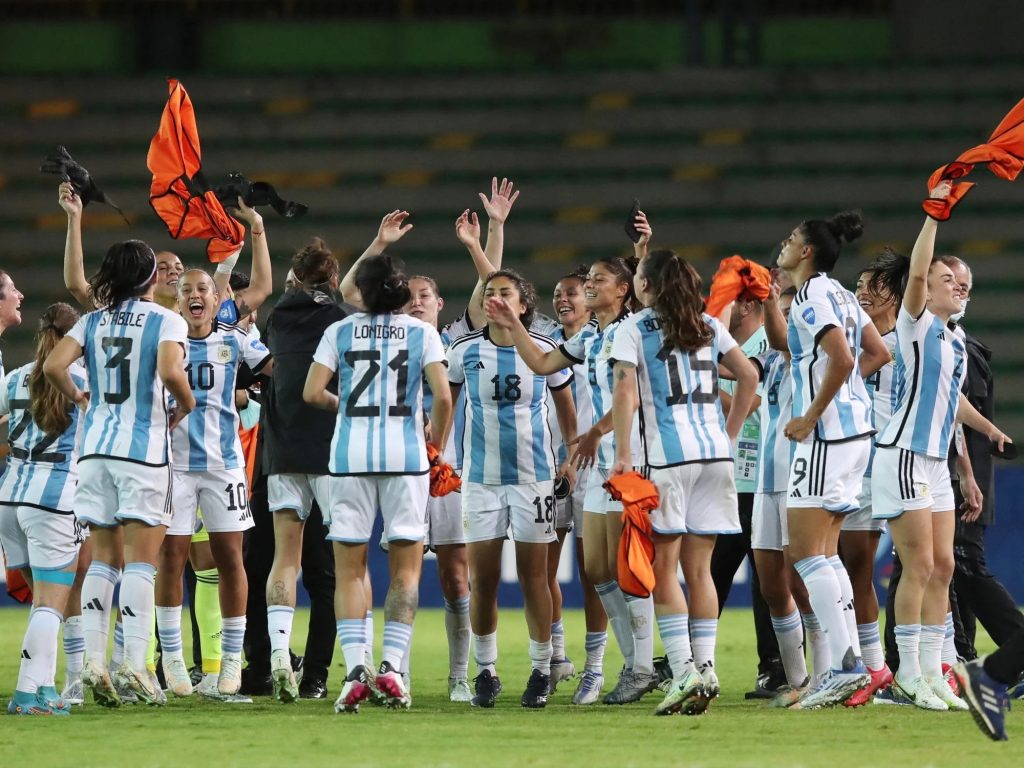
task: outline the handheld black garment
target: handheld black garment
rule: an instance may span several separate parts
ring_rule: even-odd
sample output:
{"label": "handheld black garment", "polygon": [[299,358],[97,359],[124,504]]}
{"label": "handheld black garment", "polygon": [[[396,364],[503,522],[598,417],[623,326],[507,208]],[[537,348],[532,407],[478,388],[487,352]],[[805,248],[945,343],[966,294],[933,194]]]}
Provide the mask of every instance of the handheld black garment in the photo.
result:
{"label": "handheld black garment", "polygon": [[55,153],[47,156],[40,167],[40,173],[57,175],[64,181],[70,181],[76,193],[82,199],[83,208],[93,201],[108,205],[116,210],[128,224],[129,223],[121,208],[98,187],[88,170],[72,158],[65,146],[59,145]]}
{"label": "handheld black garment", "polygon": [[215,187],[214,191],[216,196],[224,207],[237,207],[237,200],[240,196],[248,207],[254,208],[269,205],[280,215],[286,218],[297,218],[305,215],[308,210],[307,206],[300,203],[285,200],[280,197],[272,185],[267,182],[250,182],[240,173],[230,173],[228,184]]}

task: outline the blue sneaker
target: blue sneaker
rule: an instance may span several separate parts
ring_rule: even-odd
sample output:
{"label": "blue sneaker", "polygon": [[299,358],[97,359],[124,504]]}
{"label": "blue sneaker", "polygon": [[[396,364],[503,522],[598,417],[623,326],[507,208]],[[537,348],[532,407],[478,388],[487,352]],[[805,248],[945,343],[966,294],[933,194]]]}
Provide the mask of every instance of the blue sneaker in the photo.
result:
{"label": "blue sneaker", "polygon": [[45,699],[36,693],[30,693],[15,690],[14,695],[9,703],[7,710],[8,714],[23,716],[50,716],[52,713]]}
{"label": "blue sneaker", "polygon": [[984,657],[970,662],[956,664],[952,670],[962,688],[963,695],[979,728],[993,740],[1007,740],[1004,709],[1008,709],[1007,686],[992,679],[983,669]]}
{"label": "blue sneaker", "polygon": [[41,686],[38,690],[38,696],[46,702],[52,714],[56,716],[69,716],[71,711],[71,705],[63,699],[54,686]]}
{"label": "blue sneaker", "polygon": [[891,684],[889,686],[877,692],[872,700],[873,704],[878,705],[886,705],[913,706],[913,701],[909,699],[900,691]]}

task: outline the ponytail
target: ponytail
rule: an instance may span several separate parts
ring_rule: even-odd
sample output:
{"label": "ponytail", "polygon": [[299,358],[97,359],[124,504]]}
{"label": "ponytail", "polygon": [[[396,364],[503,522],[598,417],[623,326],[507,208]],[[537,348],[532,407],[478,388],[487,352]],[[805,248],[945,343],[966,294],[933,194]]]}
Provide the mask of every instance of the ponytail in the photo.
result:
{"label": "ponytail", "polygon": [[802,223],[799,228],[805,243],[814,249],[813,261],[815,269],[820,272],[832,272],[840,254],[842,242],[851,242],[863,234],[863,219],[860,211],[847,210],[836,214],[828,220],[809,220]]}
{"label": "ponytail", "polygon": [[358,265],[354,280],[360,293],[364,307],[371,314],[388,314],[398,311],[409,303],[411,296],[407,278],[388,254],[381,254],[366,259]]}
{"label": "ponytail", "polygon": [[32,418],[44,433],[50,436],[61,435],[71,424],[71,407],[63,394],[47,380],[43,373],[43,364],[54,348],[79,319],[79,313],[67,303],[57,303],[48,307],[40,320],[35,357],[35,365],[29,377],[29,388]]}

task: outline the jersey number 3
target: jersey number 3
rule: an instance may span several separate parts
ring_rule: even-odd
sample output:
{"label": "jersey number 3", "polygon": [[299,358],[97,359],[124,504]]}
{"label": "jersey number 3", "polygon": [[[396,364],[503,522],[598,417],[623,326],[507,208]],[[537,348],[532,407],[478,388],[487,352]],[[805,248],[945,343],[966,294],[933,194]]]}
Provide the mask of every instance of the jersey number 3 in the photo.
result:
{"label": "jersey number 3", "polygon": [[103,395],[104,401],[113,405],[123,404],[131,396],[130,371],[130,363],[129,356],[133,349],[134,340],[129,337],[104,337],[101,341],[102,349],[109,354],[104,368],[116,370],[117,384],[115,391],[106,391]]}

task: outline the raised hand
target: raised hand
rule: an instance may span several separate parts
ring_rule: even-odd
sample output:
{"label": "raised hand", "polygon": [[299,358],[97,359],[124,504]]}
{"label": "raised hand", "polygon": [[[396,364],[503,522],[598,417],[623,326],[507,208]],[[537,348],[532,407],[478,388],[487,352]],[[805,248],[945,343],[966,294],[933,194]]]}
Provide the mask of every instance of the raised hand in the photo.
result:
{"label": "raised hand", "polygon": [[653,231],[645,213],[639,211],[635,218],[635,226],[640,235],[640,239],[636,244],[637,247],[642,247],[647,245],[653,236]]}
{"label": "raised hand", "polygon": [[61,208],[67,212],[69,216],[81,216],[83,208],[82,200],[77,194],[70,182],[64,182],[59,185],[58,191],[59,195],[58,200]]}
{"label": "raised hand", "polygon": [[486,299],[485,304],[485,309],[488,320],[493,322],[500,327],[510,331],[513,327],[516,320],[516,316],[511,309],[505,300],[497,296],[493,296]]}
{"label": "raised hand", "polygon": [[934,199],[945,199],[949,197],[952,189],[952,181],[948,180],[944,180],[935,187],[929,191],[929,198]]}
{"label": "raised hand", "polygon": [[405,223],[410,215],[408,211],[400,210],[396,210],[385,215],[382,220],[378,232],[377,241],[380,245],[385,246],[390,245],[398,241],[408,232],[413,228],[414,225]]}
{"label": "raised hand", "polygon": [[242,197],[237,197],[237,208],[233,207],[228,211],[233,217],[249,225],[250,230],[257,228],[262,222],[262,216],[254,209],[246,205]]}
{"label": "raised hand", "polygon": [[477,214],[467,209],[458,217],[455,223],[456,236],[465,246],[470,247],[475,244],[479,246],[481,231],[479,221]]}
{"label": "raised hand", "polygon": [[512,207],[519,195],[519,191],[514,189],[513,183],[504,177],[499,184],[496,177],[492,177],[491,197],[489,199],[482,193],[478,193],[486,213],[490,221],[501,224],[505,222]]}

